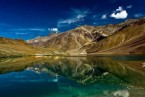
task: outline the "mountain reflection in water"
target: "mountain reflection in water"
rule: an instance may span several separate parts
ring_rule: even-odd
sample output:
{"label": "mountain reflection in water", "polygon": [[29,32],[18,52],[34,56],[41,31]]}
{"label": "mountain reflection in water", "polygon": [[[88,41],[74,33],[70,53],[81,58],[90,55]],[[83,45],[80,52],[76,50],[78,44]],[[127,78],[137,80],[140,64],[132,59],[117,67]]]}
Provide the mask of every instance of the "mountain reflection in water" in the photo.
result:
{"label": "mountain reflection in water", "polygon": [[101,57],[90,56],[86,57],[73,57],[51,56],[47,56],[45,57],[33,57],[11,58],[6,58],[0,59],[0,97],[57,97],[145,97],[145,70],[144,66],[145,62],[145,56],[123,56]]}

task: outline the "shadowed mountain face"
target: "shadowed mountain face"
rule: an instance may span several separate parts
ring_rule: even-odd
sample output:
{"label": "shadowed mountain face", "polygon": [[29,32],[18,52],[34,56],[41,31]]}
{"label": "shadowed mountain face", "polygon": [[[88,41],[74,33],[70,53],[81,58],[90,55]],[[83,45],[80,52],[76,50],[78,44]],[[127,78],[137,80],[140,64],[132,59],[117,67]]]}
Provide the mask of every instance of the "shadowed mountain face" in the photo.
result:
{"label": "shadowed mountain face", "polygon": [[144,46],[145,41],[144,37],[145,29],[145,18],[140,18],[142,19],[130,19],[122,23],[118,24],[113,24],[101,26],[82,26],[77,28],[73,30],[68,31],[63,33],[57,33],[44,37],[37,37],[37,38],[32,40],[28,40],[27,43],[33,45],[33,46],[44,47],[52,50],[53,51],[58,50],[69,54],[72,55],[93,53],[94,54],[143,54],[145,53],[144,49],[145,45]]}

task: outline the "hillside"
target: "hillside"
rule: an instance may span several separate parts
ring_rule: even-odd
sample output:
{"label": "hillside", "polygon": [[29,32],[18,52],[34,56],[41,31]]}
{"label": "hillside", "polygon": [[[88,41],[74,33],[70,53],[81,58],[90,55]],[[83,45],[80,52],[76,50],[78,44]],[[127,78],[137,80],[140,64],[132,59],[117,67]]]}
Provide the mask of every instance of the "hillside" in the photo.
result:
{"label": "hillside", "polygon": [[40,37],[40,36],[34,39],[25,41],[16,39],[11,39],[0,37],[0,57],[13,56],[35,55],[63,55],[82,55],[91,54],[95,55],[102,54],[145,54],[145,18],[140,18],[142,19],[130,19],[122,23],[118,24],[112,24],[101,26],[87,26],[89,25],[81,26],[79,27],[69,31],[61,33],[54,33],[50,35],[44,37]]}
{"label": "hillside", "polygon": [[81,26],[72,30],[70,30],[66,32],[61,33],[57,33],[44,37],[38,37],[32,40],[28,40],[27,43],[37,47],[41,47],[49,49],[53,52],[54,51],[58,52],[61,51],[71,55],[75,55],[98,54],[143,54],[145,53],[144,48],[145,47],[144,44],[145,40],[144,36],[145,30],[145,18],[140,18],[142,19],[129,19],[122,23],[118,24],[112,24],[100,26],[92,26],[84,25],[86,26]]}
{"label": "hillside", "polygon": [[28,56],[32,55],[37,56],[52,55],[65,55],[68,53],[63,52],[56,48],[56,49],[45,48],[43,47],[38,47],[28,44],[23,40],[16,39],[12,39],[1,37],[0,38],[0,57],[11,57],[24,56]]}
{"label": "hillside", "polygon": [[30,45],[28,45],[25,41],[21,40],[17,40],[11,39],[0,37],[0,57],[15,56],[17,56],[30,55],[40,52],[39,49],[35,48]]}
{"label": "hillside", "polygon": [[[129,23],[122,23],[120,24],[112,24],[101,26],[92,26],[84,25],[86,26],[81,26],[75,29],[67,31],[68,32],[54,34],[44,37],[38,37],[32,40],[28,40],[27,43],[32,45],[34,46],[47,48],[53,50],[57,50],[65,52],[71,54],[69,55],[76,54],[74,55],[81,54],[86,54],[85,48],[84,50],[82,50],[80,49],[83,47],[90,44],[100,42],[98,41],[102,40],[116,32],[124,28]],[[81,52],[79,51],[81,50]]]}
{"label": "hillside", "polygon": [[102,40],[98,43],[94,43],[90,45],[89,44],[89,49],[87,49],[87,53],[100,54],[145,54],[145,18],[141,18],[143,19],[136,20],[129,24],[128,26],[121,30],[116,33],[115,33],[103,40]]}
{"label": "hillside", "polygon": [[34,39],[30,40],[27,40],[26,42],[34,46],[43,46],[43,43],[49,40],[58,35],[57,33],[52,33],[54,34],[51,34],[47,36],[43,37],[39,36]]}

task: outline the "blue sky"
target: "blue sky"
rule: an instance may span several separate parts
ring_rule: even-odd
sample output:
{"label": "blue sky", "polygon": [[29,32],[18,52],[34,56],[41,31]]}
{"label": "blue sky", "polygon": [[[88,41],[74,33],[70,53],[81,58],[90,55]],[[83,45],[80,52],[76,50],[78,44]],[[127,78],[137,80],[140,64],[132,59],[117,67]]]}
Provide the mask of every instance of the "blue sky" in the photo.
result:
{"label": "blue sky", "polygon": [[3,37],[25,39],[25,40],[34,38],[38,36],[45,36],[49,34],[53,31],[57,31],[59,33],[75,28],[82,25],[91,25],[98,26],[96,25],[115,24],[124,21],[129,18],[137,18],[144,17],[145,15],[145,7],[144,9],[145,0],[0,0],[0,36]]}

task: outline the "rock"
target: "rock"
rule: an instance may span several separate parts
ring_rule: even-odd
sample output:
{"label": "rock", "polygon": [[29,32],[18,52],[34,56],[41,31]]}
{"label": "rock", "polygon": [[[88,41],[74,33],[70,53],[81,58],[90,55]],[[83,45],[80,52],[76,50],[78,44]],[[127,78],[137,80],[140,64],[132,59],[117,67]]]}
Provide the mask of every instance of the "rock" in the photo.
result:
{"label": "rock", "polygon": [[145,68],[145,63],[144,64],[143,62],[142,67]]}

